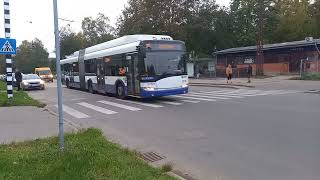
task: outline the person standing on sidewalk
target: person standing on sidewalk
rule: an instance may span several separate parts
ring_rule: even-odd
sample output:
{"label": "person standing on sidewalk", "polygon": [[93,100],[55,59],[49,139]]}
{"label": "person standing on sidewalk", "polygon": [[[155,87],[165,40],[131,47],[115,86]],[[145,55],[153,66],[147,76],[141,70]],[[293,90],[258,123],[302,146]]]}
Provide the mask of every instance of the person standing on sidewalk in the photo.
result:
{"label": "person standing on sidewalk", "polygon": [[250,63],[247,70],[248,82],[249,83],[251,83],[252,69],[252,67]]}
{"label": "person standing on sidewalk", "polygon": [[232,68],[231,64],[229,64],[226,69],[227,83],[228,84],[230,80],[230,83],[232,83],[232,75],[233,71],[232,73]]}
{"label": "person standing on sidewalk", "polygon": [[19,92],[21,89],[22,75],[22,73],[17,69],[15,73],[16,85],[18,89]]}

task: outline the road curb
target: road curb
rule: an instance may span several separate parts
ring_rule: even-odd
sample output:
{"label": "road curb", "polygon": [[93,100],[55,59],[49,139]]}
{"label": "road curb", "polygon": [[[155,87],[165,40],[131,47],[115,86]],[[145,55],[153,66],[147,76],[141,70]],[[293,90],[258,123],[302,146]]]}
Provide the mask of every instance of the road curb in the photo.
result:
{"label": "road curb", "polygon": [[[64,122],[65,122],[72,128],[76,131],[78,131],[82,129],[81,126],[73,122],[72,121],[65,118],[64,117]],[[47,111],[48,113],[57,117],[59,117],[59,115],[51,110],[47,108],[43,108],[43,111]]]}

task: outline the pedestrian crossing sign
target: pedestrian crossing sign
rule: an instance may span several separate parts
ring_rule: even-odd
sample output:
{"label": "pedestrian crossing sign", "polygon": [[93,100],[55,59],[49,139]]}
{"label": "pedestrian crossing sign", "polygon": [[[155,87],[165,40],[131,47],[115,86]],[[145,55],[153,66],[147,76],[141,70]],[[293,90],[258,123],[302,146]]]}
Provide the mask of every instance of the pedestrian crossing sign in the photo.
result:
{"label": "pedestrian crossing sign", "polygon": [[15,39],[1,38],[0,39],[0,54],[16,54],[16,41]]}

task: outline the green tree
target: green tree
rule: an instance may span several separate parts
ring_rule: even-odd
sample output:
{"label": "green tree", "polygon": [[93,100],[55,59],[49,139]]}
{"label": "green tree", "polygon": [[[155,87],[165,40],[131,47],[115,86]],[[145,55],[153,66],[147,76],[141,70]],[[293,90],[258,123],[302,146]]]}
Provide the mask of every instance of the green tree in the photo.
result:
{"label": "green tree", "polygon": [[54,58],[49,58],[49,66],[52,72],[52,73],[56,73],[56,59]]}
{"label": "green tree", "polygon": [[65,27],[61,28],[60,32],[61,48],[61,59],[67,58],[65,57],[69,55],[70,55],[76,51],[77,51],[86,47],[86,40],[83,34],[84,33],[79,32],[77,33],[72,30],[68,25],[67,27]]}
{"label": "green tree", "polygon": [[144,34],[165,34],[184,40],[186,37],[185,27],[187,22],[187,18],[190,17],[191,12],[194,4],[194,0],[129,0],[128,5],[122,12],[122,15],[119,17],[117,25],[118,27],[118,35],[121,36],[131,34],[143,33]]}
{"label": "green tree", "polygon": [[312,18],[312,22],[314,23],[314,27],[316,30],[315,34],[313,35],[316,37],[320,37],[320,0],[315,0],[313,4],[311,6],[311,11],[310,11]]}
{"label": "green tree", "polygon": [[242,46],[255,45],[256,41],[259,23],[259,17],[262,21],[263,33],[262,31],[264,41],[268,41],[266,34],[271,31],[273,24],[273,20],[272,16],[273,10],[273,4],[272,0],[232,0],[230,7],[230,15],[232,19],[233,23],[232,27],[233,31],[232,33],[235,35],[235,46]]}
{"label": "green tree", "polygon": [[97,17],[94,19],[91,17],[85,17],[82,22],[82,28],[83,34],[85,38],[87,47],[108,41],[114,39],[114,28],[110,25],[110,21],[108,17],[107,17],[103,14],[99,13]]}
{"label": "green tree", "polygon": [[[127,7],[122,12],[122,14],[118,20],[117,27],[119,37],[120,36],[131,34],[164,34],[172,36],[173,38],[185,41],[187,46],[188,51],[193,51],[196,55],[203,54],[207,54],[212,53],[218,41],[222,44],[228,44],[229,41],[223,41],[220,37],[228,37],[227,32],[219,29],[221,27],[227,27],[224,22],[219,19],[221,17],[227,19],[227,14],[225,9],[219,9],[214,0],[138,0],[130,0]],[[220,45],[224,47],[227,45]]]}
{"label": "green tree", "polygon": [[279,23],[275,29],[274,34],[275,41],[291,41],[304,39],[305,37],[312,36],[316,31],[315,22],[311,15],[310,6],[310,0],[288,0],[284,1],[278,0],[275,4],[276,13],[277,15],[277,19]]}
{"label": "green tree", "polygon": [[23,41],[21,45],[19,46],[17,50],[17,54],[14,58],[15,67],[19,69],[21,71],[25,73],[30,73],[34,72],[34,68],[44,66],[48,66],[49,64],[48,58],[49,54],[45,48],[44,47],[42,43],[39,39],[36,39],[30,42],[28,41]]}

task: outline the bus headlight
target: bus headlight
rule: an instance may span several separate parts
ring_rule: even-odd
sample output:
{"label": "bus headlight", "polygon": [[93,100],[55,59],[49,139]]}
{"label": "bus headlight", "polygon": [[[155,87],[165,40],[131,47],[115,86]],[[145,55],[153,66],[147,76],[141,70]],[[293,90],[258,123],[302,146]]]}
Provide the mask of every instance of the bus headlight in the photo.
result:
{"label": "bus headlight", "polygon": [[183,86],[182,84],[182,88],[187,88],[188,86],[188,84],[184,84]]}
{"label": "bus headlight", "polygon": [[156,83],[152,82],[147,82],[149,83],[145,83],[141,84],[142,88],[147,91],[154,91],[156,87]]}
{"label": "bus headlight", "polygon": [[144,87],[143,89],[147,91],[154,91],[156,89],[152,87]]}

